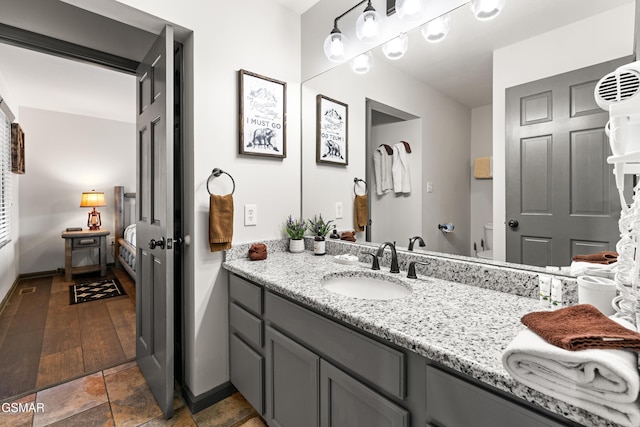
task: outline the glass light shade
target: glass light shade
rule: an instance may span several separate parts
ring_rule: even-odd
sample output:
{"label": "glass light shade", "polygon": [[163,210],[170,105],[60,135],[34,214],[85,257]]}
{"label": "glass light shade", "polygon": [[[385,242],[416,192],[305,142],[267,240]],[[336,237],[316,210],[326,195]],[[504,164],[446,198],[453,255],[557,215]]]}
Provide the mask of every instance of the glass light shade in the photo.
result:
{"label": "glass light shade", "polygon": [[99,207],[106,206],[105,198],[104,196],[104,192],[97,192],[92,190],[91,192],[83,192],[80,204],[80,207]]}
{"label": "glass light shade", "polygon": [[370,52],[367,52],[362,54],[355,57],[351,62],[351,67],[353,72],[357,74],[365,74],[371,69],[372,61],[372,56]]}
{"label": "glass light shade", "polygon": [[382,46],[382,50],[385,56],[389,59],[393,60],[397,60],[403,57],[406,52],[408,48],[408,38],[406,34],[402,33],[397,37],[387,42]]}
{"label": "glass light shade", "polygon": [[475,17],[479,20],[490,20],[494,18],[499,15],[505,4],[505,0],[471,0],[470,6],[473,13]]}
{"label": "glass light shade", "polygon": [[418,21],[422,19],[425,11],[424,0],[396,0],[395,5],[395,9],[399,19],[405,22],[413,22]]}
{"label": "glass light shade", "polygon": [[338,31],[339,32],[333,32],[325,39],[324,46],[324,51],[327,58],[332,62],[343,62],[346,58],[346,50],[347,38],[342,33]]}
{"label": "glass light shade", "polygon": [[450,14],[446,14],[432,20],[428,22],[421,27],[421,32],[426,41],[433,43],[439,42],[445,39],[451,27],[451,18]]}
{"label": "glass light shade", "polygon": [[372,9],[366,10],[357,18],[355,30],[357,38],[365,44],[374,44],[379,41],[381,22],[382,19],[379,13]]}

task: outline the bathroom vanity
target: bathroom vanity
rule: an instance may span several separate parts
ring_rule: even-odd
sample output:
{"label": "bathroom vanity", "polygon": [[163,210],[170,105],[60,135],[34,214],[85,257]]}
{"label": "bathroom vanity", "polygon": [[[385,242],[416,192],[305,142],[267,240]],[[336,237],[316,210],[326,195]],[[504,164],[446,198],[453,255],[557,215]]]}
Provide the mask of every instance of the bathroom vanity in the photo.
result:
{"label": "bathroom vanity", "polygon": [[523,314],[541,309],[537,299],[426,276],[418,271],[418,279],[406,279],[406,267],[398,274],[390,274],[388,265],[375,273],[408,287],[411,294],[396,299],[376,300],[349,297],[324,289],[328,277],[372,275],[369,264],[345,265],[334,262],[331,255],[318,257],[309,252],[295,254],[274,250],[270,245],[268,260],[254,262],[242,257],[229,257],[224,266],[229,272],[229,318],[230,380],[272,427],[354,426],[451,427],[487,426],[614,426],[600,417],[528,388],[514,381],[503,368],[500,354],[522,327],[519,319]]}

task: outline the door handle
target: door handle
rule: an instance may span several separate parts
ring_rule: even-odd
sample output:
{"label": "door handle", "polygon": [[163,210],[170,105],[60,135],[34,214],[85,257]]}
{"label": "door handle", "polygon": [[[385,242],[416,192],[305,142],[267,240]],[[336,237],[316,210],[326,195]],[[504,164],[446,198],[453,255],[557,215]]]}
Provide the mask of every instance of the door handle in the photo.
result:
{"label": "door handle", "polygon": [[156,241],[155,239],[151,239],[148,244],[148,245],[150,249],[154,249],[157,247],[161,247],[159,248],[164,249],[165,245],[165,241],[164,237],[160,239],[162,240]]}
{"label": "door handle", "polygon": [[519,226],[519,222],[517,220],[513,219],[509,220],[508,223],[507,223],[509,227],[513,228],[513,229],[518,227]]}

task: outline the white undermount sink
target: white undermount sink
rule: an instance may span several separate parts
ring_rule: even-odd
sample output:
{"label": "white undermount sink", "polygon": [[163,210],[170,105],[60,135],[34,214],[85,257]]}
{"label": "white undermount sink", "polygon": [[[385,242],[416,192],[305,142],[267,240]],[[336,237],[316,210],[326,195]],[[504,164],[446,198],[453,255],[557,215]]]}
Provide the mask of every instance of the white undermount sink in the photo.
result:
{"label": "white undermount sink", "polygon": [[374,274],[366,272],[368,274],[354,276],[350,273],[333,273],[326,275],[322,278],[322,285],[326,290],[349,297],[372,300],[388,300],[406,297],[411,293],[411,289],[400,280],[380,274]]}

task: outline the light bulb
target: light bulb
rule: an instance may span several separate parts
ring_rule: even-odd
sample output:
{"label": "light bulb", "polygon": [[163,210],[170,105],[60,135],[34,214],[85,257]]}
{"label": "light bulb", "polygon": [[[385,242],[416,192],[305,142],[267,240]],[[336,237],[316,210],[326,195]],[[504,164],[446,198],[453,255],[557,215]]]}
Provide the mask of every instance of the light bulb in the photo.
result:
{"label": "light bulb", "polygon": [[408,48],[408,38],[406,34],[402,33],[397,37],[387,42],[382,46],[382,50],[385,56],[389,59],[393,60],[397,60],[403,57],[406,52]]}
{"label": "light bulb", "polygon": [[419,20],[423,18],[425,8],[424,5],[424,0],[396,0],[395,5],[396,12],[399,19],[405,22],[414,22]]}
{"label": "light bulb", "polygon": [[475,17],[479,20],[490,20],[498,16],[505,4],[505,0],[471,0],[470,6],[473,13]]}
{"label": "light bulb", "polygon": [[421,32],[426,41],[433,43],[439,42],[445,39],[450,29],[451,25],[451,18],[450,14],[445,14],[433,20],[428,22],[421,27]]}
{"label": "light bulb", "polygon": [[351,67],[353,72],[357,74],[364,74],[368,72],[371,68],[372,62],[372,56],[370,52],[367,52],[362,54],[355,57],[351,62]]}
{"label": "light bulb", "polygon": [[324,51],[327,58],[332,62],[340,62],[346,60],[346,48],[347,38],[339,30],[335,30],[325,39],[324,46]]}
{"label": "light bulb", "polygon": [[358,18],[356,22],[356,28],[355,30],[357,38],[365,44],[374,44],[379,41],[381,17],[373,8],[367,8]]}

